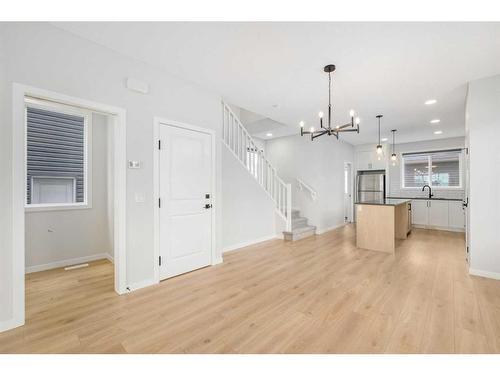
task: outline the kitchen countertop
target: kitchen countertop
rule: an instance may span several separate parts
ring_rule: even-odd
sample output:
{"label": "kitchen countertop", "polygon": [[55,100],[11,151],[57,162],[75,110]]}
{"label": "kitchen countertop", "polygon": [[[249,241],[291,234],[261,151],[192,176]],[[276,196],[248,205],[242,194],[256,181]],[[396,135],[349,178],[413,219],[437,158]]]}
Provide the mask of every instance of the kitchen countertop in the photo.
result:
{"label": "kitchen countertop", "polygon": [[463,201],[463,199],[455,198],[442,198],[436,197],[438,198],[417,197],[388,197],[385,199],[397,199],[416,200],[434,200],[453,201]]}
{"label": "kitchen countertop", "polygon": [[357,202],[354,204],[363,205],[378,205],[391,206],[395,206],[406,203],[411,201],[411,199],[409,198],[384,198],[386,199],[373,200],[369,201]]}

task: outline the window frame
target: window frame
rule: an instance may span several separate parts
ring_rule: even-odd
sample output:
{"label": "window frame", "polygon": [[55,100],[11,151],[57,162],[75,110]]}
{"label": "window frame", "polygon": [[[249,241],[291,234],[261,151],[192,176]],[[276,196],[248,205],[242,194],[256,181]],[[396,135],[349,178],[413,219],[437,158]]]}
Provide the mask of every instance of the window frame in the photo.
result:
{"label": "window frame", "polygon": [[[452,148],[450,149],[442,149],[423,151],[407,152],[401,154],[400,173],[401,176],[400,181],[400,185],[401,189],[410,190],[420,190],[422,187],[409,187],[405,186],[405,155],[410,155],[427,154],[428,164],[428,173],[429,181],[428,185],[434,190],[463,190],[463,152],[464,152],[463,148]],[[452,151],[458,151],[459,171],[459,186],[452,186],[432,185],[432,158],[430,154],[434,153],[445,152],[449,152]]]}
{"label": "window frame", "polygon": [[27,199],[27,187],[25,182],[24,194],[25,196],[25,212],[37,212],[67,210],[88,209],[92,208],[92,111],[87,109],[68,105],[60,103],[28,96],[25,96],[24,104],[25,116],[24,123],[25,131],[24,148],[26,164],[24,172],[25,176],[25,181],[27,181],[27,164],[28,160],[27,143],[28,132],[27,125],[27,113],[28,107],[57,112],[71,115],[82,116],[84,120],[84,202],[64,203],[28,204]]}

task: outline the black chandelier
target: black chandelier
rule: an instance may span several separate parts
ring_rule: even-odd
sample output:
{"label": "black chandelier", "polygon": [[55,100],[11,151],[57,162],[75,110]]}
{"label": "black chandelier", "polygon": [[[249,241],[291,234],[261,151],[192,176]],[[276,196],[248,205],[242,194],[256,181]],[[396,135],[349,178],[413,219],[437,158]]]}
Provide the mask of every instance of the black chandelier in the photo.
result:
{"label": "black chandelier", "polygon": [[354,110],[350,110],[350,115],[351,119],[349,123],[343,125],[332,127],[331,122],[331,73],[335,71],[336,67],[332,64],[324,66],[324,72],[328,72],[329,84],[328,107],[328,119],[326,127],[323,124],[323,117],[324,115],[322,111],[319,112],[320,126],[320,130],[315,131],[313,126],[310,129],[310,131],[304,131],[304,121],[300,121],[301,133],[301,137],[305,134],[311,134],[311,141],[315,138],[319,137],[326,134],[330,136],[333,135],[339,140],[339,132],[355,132],[359,133],[359,125],[360,121],[359,117],[354,118],[355,113]]}

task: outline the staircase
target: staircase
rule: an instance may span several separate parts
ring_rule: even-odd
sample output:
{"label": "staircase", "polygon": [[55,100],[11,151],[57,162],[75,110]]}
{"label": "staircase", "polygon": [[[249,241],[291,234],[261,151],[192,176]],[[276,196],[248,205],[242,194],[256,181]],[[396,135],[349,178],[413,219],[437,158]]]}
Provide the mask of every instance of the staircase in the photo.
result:
{"label": "staircase", "polygon": [[291,231],[283,231],[284,239],[287,240],[294,241],[298,240],[314,235],[317,227],[308,225],[308,219],[300,216],[300,211],[296,209],[292,209],[292,222]]}
{"label": "staircase", "polygon": [[307,225],[307,219],[300,217],[299,210],[292,210],[291,188],[291,184],[286,184],[278,175],[275,168],[271,164],[265,157],[263,150],[259,149],[251,136],[238,118],[233,112],[227,104],[223,102],[223,117],[222,138],[225,145],[257,181],[260,186],[267,192],[275,204],[275,209],[278,215],[284,222],[285,231],[283,233],[285,240],[297,240],[315,234],[315,227]]}

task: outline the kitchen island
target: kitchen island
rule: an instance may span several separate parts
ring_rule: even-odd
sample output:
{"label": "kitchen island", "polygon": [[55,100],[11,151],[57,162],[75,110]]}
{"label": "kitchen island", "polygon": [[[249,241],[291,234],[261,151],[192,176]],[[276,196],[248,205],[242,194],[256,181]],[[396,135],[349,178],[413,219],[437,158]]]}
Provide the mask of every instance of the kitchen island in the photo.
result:
{"label": "kitchen island", "polygon": [[356,202],[356,246],[360,248],[391,253],[395,252],[396,239],[406,239],[411,229],[411,217],[410,210],[411,208],[410,199],[394,199],[387,198],[379,200]]}

